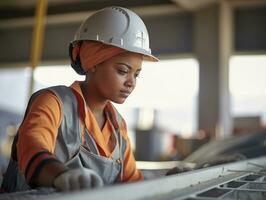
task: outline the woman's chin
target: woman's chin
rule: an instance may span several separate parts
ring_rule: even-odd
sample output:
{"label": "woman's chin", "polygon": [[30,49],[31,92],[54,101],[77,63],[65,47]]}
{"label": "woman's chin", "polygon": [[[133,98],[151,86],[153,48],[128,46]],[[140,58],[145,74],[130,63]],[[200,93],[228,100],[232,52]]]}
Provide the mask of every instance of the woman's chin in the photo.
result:
{"label": "woman's chin", "polygon": [[112,100],[113,102],[119,104],[123,104],[125,102],[126,98],[120,98],[118,99]]}

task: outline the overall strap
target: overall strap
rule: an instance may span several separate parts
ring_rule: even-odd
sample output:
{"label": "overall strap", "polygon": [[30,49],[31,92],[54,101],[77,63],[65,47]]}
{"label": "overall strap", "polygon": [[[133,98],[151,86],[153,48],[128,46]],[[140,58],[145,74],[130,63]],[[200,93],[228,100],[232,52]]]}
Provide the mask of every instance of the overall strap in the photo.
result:
{"label": "overall strap", "polygon": [[119,148],[115,148],[114,154],[113,157],[117,159],[115,160],[118,161],[121,165],[120,179],[121,181],[123,177],[124,165],[124,155],[126,147],[126,141],[124,141],[124,140],[121,133],[120,132],[120,128],[122,125],[123,119],[119,112],[117,111],[115,107],[113,107],[113,108],[115,112],[115,116],[113,116],[111,112],[107,112],[108,115],[113,122],[115,128],[115,132],[114,134],[116,138],[117,144],[118,144],[117,147]]}
{"label": "overall strap", "polygon": [[55,93],[61,103],[62,107],[62,112],[61,110],[62,118],[61,124],[58,131],[57,142],[55,152],[56,156],[63,162],[64,162],[71,158],[77,151],[82,143],[81,134],[81,128],[79,111],[78,104],[76,97],[71,88],[64,86],[54,86],[47,89]]}
{"label": "overall strap", "polygon": [[98,155],[100,155],[99,151],[97,147],[97,145],[95,141],[89,132],[87,128],[85,128],[85,138],[90,151],[95,154]]}

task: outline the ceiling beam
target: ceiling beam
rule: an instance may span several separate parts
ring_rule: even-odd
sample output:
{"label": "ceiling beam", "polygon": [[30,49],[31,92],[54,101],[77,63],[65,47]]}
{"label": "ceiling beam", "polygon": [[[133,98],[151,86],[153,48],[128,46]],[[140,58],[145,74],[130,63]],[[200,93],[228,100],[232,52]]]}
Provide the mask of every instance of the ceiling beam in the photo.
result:
{"label": "ceiling beam", "polygon": [[170,0],[174,3],[179,7],[184,10],[193,11],[195,11],[205,7],[211,4],[216,3],[227,2],[230,6],[235,7],[247,7],[254,6],[265,5],[266,4],[266,0],[195,0]]}
{"label": "ceiling beam", "polygon": [[[139,7],[135,7],[129,8],[132,10],[142,17],[152,17],[156,16],[167,15],[176,13],[181,12],[181,9],[176,6],[165,4],[166,5],[146,6]],[[46,19],[46,24],[49,25],[54,24],[75,23],[79,23],[86,18],[95,12],[96,11],[89,11],[87,12],[81,12],[62,14],[48,15]],[[6,19],[0,20],[0,28],[15,28],[33,26],[34,21],[34,17],[26,17],[22,18]]]}
{"label": "ceiling beam", "polygon": [[211,4],[219,2],[219,0],[195,0],[197,1],[193,0],[172,0],[172,2],[173,2],[185,10],[192,11],[194,11],[207,6]]}

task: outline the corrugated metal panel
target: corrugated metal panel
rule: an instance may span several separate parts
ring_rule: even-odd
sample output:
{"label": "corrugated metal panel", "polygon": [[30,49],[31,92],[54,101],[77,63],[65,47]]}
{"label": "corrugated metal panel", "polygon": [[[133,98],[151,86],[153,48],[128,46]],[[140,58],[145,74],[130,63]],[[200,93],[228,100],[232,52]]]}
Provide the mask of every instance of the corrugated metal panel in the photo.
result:
{"label": "corrugated metal panel", "polygon": [[135,199],[172,200],[176,199],[189,200],[197,200],[208,199],[212,200],[221,199],[229,199],[233,200],[238,199],[244,200],[249,199],[256,199],[261,200],[266,198],[266,157],[264,157],[231,163],[188,172],[171,176],[163,177],[136,183],[116,185],[97,189],[89,191],[85,191],[69,193],[52,193],[51,188],[49,194],[43,189],[41,195],[33,191],[26,192],[11,196],[7,194],[0,195],[0,200],[15,198],[19,200],[25,199],[24,196],[26,195],[28,199],[43,199],[66,200],[70,199],[81,200],[85,200],[111,199],[122,200],[127,199],[131,200]]}

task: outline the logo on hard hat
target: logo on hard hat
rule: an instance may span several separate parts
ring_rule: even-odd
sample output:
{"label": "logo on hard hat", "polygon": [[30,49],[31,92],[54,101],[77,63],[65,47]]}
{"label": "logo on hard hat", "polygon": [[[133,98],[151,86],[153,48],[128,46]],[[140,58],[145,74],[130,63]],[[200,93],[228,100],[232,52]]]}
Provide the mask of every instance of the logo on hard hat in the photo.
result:
{"label": "logo on hard hat", "polygon": [[138,32],[136,35],[136,39],[135,46],[142,48],[145,48],[145,44],[147,39],[147,35],[142,31]]}

